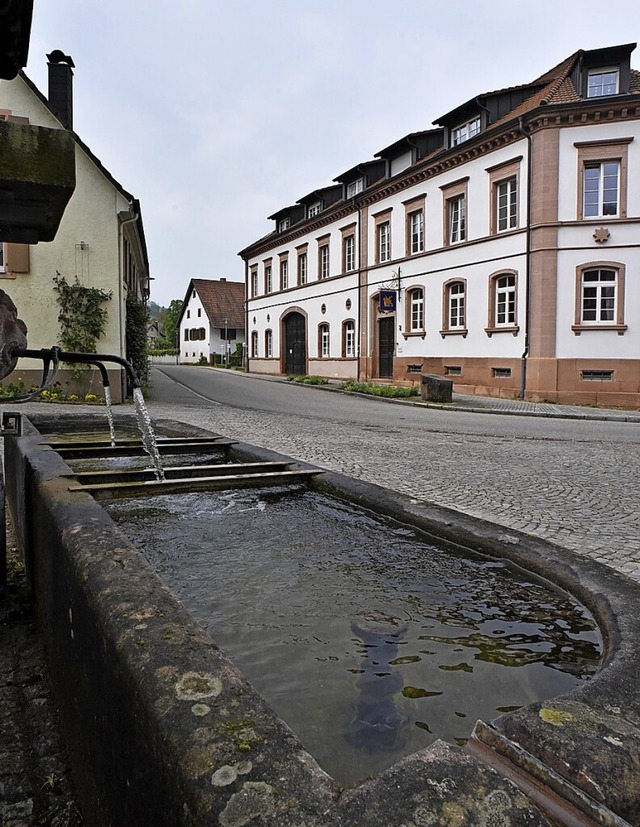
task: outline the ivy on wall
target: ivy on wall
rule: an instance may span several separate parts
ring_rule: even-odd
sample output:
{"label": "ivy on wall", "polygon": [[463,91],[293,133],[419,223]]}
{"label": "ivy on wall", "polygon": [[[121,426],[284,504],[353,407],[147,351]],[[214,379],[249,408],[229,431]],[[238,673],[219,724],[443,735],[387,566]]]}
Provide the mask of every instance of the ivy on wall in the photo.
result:
{"label": "ivy on wall", "polygon": [[149,375],[148,348],[147,328],[149,320],[147,304],[129,291],[126,301],[126,342],[127,360],[131,363],[143,385],[148,384]]}
{"label": "ivy on wall", "polygon": [[82,286],[76,275],[74,283],[69,284],[64,276],[57,272],[53,280],[60,311],[58,319],[61,326],[60,341],[63,350],[95,354],[97,341],[104,335],[108,318],[108,311],[103,305],[112,298],[112,292],[93,287]]}

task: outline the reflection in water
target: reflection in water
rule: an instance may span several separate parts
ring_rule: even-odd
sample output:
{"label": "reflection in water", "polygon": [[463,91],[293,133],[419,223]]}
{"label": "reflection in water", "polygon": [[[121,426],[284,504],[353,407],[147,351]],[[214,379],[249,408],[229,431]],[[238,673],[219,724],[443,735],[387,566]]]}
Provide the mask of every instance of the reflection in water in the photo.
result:
{"label": "reflection in water", "polygon": [[[597,671],[601,641],[592,619],[569,595],[505,563],[431,544],[417,531],[315,492],[287,493],[281,489],[216,492],[109,501],[106,508],[155,567],[177,597],[253,683],[324,768],[340,781],[351,782],[379,772],[402,756],[429,745],[437,738],[462,745],[477,719],[491,720],[503,711],[566,692]],[[367,615],[373,607],[388,615],[402,618],[403,633],[374,642],[355,619]]]}
{"label": "reflection in water", "polygon": [[391,665],[397,654],[399,641],[406,635],[408,625],[398,617],[377,611],[356,617],[351,624],[351,628],[364,645],[364,657],[362,663],[362,673],[355,683],[359,691],[356,713],[349,726],[345,737],[349,743],[368,752],[390,750],[398,744],[401,730],[410,719],[397,710],[393,697],[402,689],[404,681],[401,674]]}

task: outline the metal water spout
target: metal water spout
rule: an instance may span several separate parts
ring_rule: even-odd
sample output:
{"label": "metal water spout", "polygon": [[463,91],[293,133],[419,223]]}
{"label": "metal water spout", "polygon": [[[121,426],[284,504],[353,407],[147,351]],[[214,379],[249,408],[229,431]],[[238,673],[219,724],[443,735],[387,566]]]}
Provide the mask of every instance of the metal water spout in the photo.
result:
{"label": "metal water spout", "polygon": [[[31,349],[13,346],[8,349],[8,355],[13,365],[18,358],[25,357],[43,360],[43,377],[40,387],[33,392],[22,397],[13,397],[12,402],[23,402],[34,397],[51,385],[61,362],[73,364],[87,364],[96,366],[100,370],[105,396],[108,406],[109,425],[112,444],[116,443],[113,427],[113,420],[110,410],[110,382],[104,362],[112,362],[119,365],[125,369],[130,381],[137,419],[142,438],[143,445],[151,460],[158,480],[165,479],[154,430],[144,401],[140,379],[132,365],[122,357],[112,354],[90,353],[64,351],[57,347],[39,349]],[[54,373],[50,373],[50,366],[54,365]]]}

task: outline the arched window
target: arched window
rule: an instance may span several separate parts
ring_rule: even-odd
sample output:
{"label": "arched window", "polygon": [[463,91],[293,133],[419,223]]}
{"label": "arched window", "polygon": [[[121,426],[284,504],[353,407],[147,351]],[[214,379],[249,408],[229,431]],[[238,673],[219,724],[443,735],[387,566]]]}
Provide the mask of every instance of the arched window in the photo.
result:
{"label": "arched window", "polygon": [[576,271],[575,319],[572,329],[577,335],[586,330],[616,330],[621,336],[627,328],[624,320],[625,266],[617,262],[604,262],[600,261],[579,266]]}
{"label": "arched window", "polygon": [[489,285],[489,314],[487,332],[489,336],[499,332],[511,332],[515,335],[519,332],[518,319],[517,296],[517,273],[513,271],[494,273],[490,278]]}
{"label": "arched window", "polygon": [[265,331],[265,357],[270,358],[273,356],[273,337],[272,330],[269,329]]}
{"label": "arched window", "polygon": [[419,287],[407,289],[406,309],[407,307],[406,331],[409,333],[424,333],[425,327],[424,289]]}
{"label": "arched window", "polygon": [[251,336],[251,356],[255,358],[259,357],[258,356],[258,331],[252,331]]}
{"label": "arched window", "polygon": [[318,354],[320,358],[328,358],[330,355],[330,329],[328,323],[323,323],[318,326]]}
{"label": "arched window", "polygon": [[354,358],[356,354],[355,341],[355,322],[352,320],[348,320],[343,323],[342,332],[342,356],[345,358]]}
{"label": "arched window", "polygon": [[441,335],[461,334],[464,336],[467,332],[467,312],[466,289],[466,280],[462,279],[453,279],[444,283],[443,288],[443,322]]}

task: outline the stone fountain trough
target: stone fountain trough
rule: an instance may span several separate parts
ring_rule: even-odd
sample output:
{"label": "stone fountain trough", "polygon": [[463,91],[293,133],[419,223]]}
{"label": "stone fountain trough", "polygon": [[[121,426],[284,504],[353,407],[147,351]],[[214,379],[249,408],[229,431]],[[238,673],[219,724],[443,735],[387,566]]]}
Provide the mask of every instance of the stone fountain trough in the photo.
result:
{"label": "stone fountain trough", "polygon": [[[7,498],[31,579],[79,797],[87,824],[134,827],[146,825],[264,825],[302,827],[405,825],[640,825],[640,710],[639,689],[640,594],[636,584],[603,566],[545,542],[300,463],[242,443],[225,444],[222,465],[277,463],[278,473],[295,472],[306,485],[417,528],[435,539],[511,562],[570,592],[596,618],[603,640],[603,659],[599,674],[570,692],[475,725],[464,751],[440,741],[399,761],[376,777],[352,786],[341,785],[325,773],[284,723],[174,597],[97,501],[114,482],[72,472],[52,434],[56,429],[54,417],[39,415],[24,420],[22,436],[5,436],[5,467]],[[160,441],[219,437],[169,422],[157,423]],[[96,423],[69,416],[64,430],[94,430]],[[132,473],[125,483],[145,487],[162,484]],[[205,473],[215,484],[221,473]]]}

